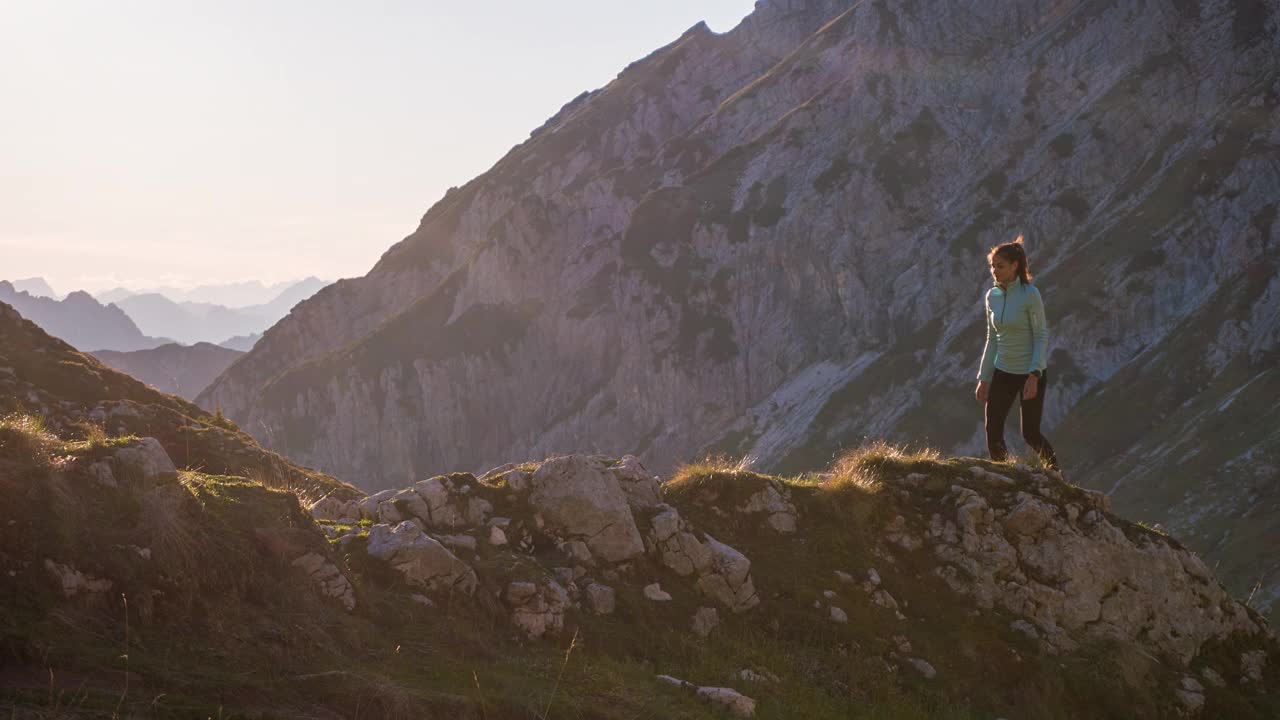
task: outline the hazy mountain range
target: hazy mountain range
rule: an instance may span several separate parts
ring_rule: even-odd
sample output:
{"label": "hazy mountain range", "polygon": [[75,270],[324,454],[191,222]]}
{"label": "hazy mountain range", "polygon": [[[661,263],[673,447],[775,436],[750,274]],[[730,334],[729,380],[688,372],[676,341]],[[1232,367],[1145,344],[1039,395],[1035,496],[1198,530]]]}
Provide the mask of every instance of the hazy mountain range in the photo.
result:
{"label": "hazy mountain range", "polygon": [[123,310],[113,304],[103,305],[86,292],[76,290],[60,300],[33,295],[24,291],[18,291],[9,281],[0,281],[0,301],[12,306],[24,317],[34,322],[50,334],[82,350],[108,350],[131,351],[156,347],[172,341],[166,338],[147,337]]}
{"label": "hazy mountain range", "polygon": [[[191,288],[164,286],[140,289],[115,288],[93,293],[102,303],[114,302],[137,295],[159,294],[175,302],[184,302],[219,305],[229,308],[241,308],[269,303],[300,283],[296,281],[279,282],[268,285],[256,280],[239,282],[201,285]],[[304,283],[316,280],[309,277]]]}
{"label": "hazy mountain range", "polygon": [[62,299],[45,280],[44,278],[37,277],[14,280],[10,282],[15,291],[28,293],[34,296],[55,299]]}
{"label": "hazy mountain range", "polygon": [[870,437],[931,444],[948,452],[981,453],[981,409],[972,395],[982,343],[986,248],[1025,233],[1051,324],[1046,426],[1068,470],[1111,492],[1122,512],[1171,529],[1205,554],[1240,595],[1261,583],[1255,602],[1269,606],[1280,593],[1280,413],[1280,279],[1276,258],[1280,188],[1280,59],[1275,3],[1099,2],[852,3],[764,2],[736,28],[719,36],[701,25],[623,71],[610,85],[575,99],[487,172],[446,195],[365,277],[337,282],[299,306],[201,395],[277,450],[374,490],[439,472],[576,450],[636,454],[659,472],[711,451],[754,459],[758,468],[790,472],[823,467],[837,451]]}
{"label": "hazy mountain range", "polygon": [[268,302],[244,307],[230,307],[206,302],[176,301],[161,293],[134,294],[112,301],[133,319],[144,333],[172,338],[182,343],[221,342],[234,337],[261,333],[289,312],[292,307],[328,284],[313,276],[284,288]]}
{"label": "hazy mountain range", "polygon": [[[130,351],[151,348],[175,341],[186,344],[210,342],[243,351],[248,349],[266,329],[288,313],[292,307],[326,285],[326,281],[310,277],[280,287],[267,302],[241,307],[231,307],[205,302],[179,301],[158,293],[124,293],[113,291],[94,297],[80,290],[59,301],[43,278],[32,278],[0,285],[0,300],[7,303],[54,335],[85,351],[103,350]],[[181,295],[226,293],[230,290],[253,289],[260,282],[182,290]],[[18,289],[18,282],[30,290]]]}

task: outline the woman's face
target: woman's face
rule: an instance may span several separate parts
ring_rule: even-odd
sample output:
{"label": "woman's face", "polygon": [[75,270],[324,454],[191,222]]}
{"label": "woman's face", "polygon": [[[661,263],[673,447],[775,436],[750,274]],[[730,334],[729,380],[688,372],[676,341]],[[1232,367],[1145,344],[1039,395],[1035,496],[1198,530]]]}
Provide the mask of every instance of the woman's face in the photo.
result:
{"label": "woman's face", "polygon": [[1016,276],[1017,264],[1009,261],[999,256],[993,256],[990,262],[990,268],[992,276],[996,283],[1002,284],[1006,284],[1014,280]]}

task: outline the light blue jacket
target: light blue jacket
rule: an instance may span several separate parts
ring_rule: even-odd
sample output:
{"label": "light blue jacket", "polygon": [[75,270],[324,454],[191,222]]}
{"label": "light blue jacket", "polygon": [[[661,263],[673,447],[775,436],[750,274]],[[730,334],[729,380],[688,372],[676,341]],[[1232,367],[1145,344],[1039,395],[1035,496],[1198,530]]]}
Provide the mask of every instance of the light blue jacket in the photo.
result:
{"label": "light blue jacket", "polygon": [[1035,285],[1025,284],[1015,278],[1006,289],[996,285],[987,292],[985,302],[987,337],[982,356],[978,378],[982,381],[990,381],[996,368],[1011,374],[1026,374],[1033,370],[1046,370],[1047,328],[1043,300]]}

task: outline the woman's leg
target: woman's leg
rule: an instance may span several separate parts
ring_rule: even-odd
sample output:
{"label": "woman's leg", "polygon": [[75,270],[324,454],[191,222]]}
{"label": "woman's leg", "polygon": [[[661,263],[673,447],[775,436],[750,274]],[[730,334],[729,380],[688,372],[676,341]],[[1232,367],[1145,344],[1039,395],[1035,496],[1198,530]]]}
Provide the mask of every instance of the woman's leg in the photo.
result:
{"label": "woman's leg", "polygon": [[1048,376],[1047,371],[1042,374],[1039,382],[1037,394],[1032,400],[1021,400],[1021,429],[1024,440],[1043,460],[1052,469],[1060,469],[1054,449],[1040,431],[1040,425],[1042,416],[1045,393],[1047,389]]}
{"label": "woman's leg", "polygon": [[989,453],[992,460],[999,462],[1007,459],[1007,448],[1004,441],[1004,424],[1012,405],[1019,394],[1026,376],[1009,374],[996,368],[988,392],[988,399],[985,405],[985,431]]}

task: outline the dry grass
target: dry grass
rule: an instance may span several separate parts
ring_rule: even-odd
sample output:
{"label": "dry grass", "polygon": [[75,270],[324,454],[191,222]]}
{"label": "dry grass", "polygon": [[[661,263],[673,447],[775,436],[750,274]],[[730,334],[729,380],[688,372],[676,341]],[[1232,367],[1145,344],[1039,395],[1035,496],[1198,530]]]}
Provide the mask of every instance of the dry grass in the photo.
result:
{"label": "dry grass", "polygon": [[681,465],[675,472],[669,481],[672,486],[678,486],[699,478],[703,478],[718,474],[723,475],[732,475],[749,471],[754,458],[748,456],[735,460],[722,455],[707,457],[700,461]]}
{"label": "dry grass", "polygon": [[302,507],[307,508],[332,492],[313,485],[296,484],[287,476],[282,476],[273,472],[268,468],[251,468],[244,472],[244,477],[248,480],[260,485],[265,488],[295,495]]}
{"label": "dry grass", "polygon": [[60,444],[57,438],[47,430],[42,417],[23,413],[15,413],[0,417],[0,460],[6,460],[25,465],[44,465],[48,463],[54,451]]}
{"label": "dry grass", "polygon": [[886,471],[924,469],[942,461],[942,456],[936,449],[928,448],[913,449],[909,447],[893,445],[883,440],[877,440],[865,444],[840,456],[831,467],[830,476],[823,486],[831,490],[852,489],[873,495],[883,488],[882,478]]}

